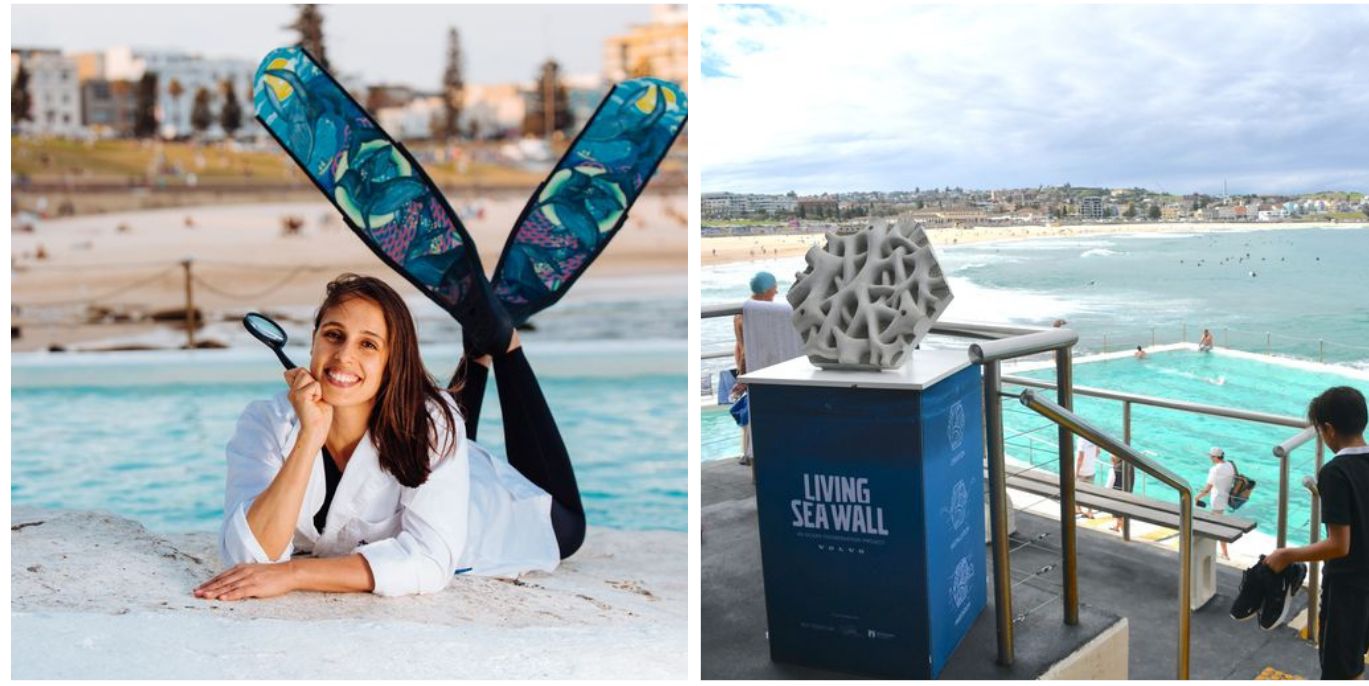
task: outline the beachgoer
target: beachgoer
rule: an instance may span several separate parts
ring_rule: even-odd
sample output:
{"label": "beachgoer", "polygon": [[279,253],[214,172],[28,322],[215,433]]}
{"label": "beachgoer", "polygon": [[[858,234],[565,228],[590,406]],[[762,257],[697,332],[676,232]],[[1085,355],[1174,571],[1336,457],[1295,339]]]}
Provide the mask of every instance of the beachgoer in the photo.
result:
{"label": "beachgoer", "polygon": [[[316,315],[309,365],[285,372],[289,390],[247,406],[227,447],[227,490],[219,553],[231,568],[194,589],[197,597],[222,600],[276,596],[296,590],[373,593],[389,596],[441,591],[457,572],[500,575],[551,569],[578,549],[585,533],[585,517],[569,456],[506,312],[491,298],[473,305],[466,347],[473,359],[465,363],[465,382],[447,390],[438,386],[422,365],[414,322],[402,298],[380,279],[344,274],[332,282]],[[504,422],[507,464],[472,441],[491,365],[495,372]],[[294,558],[300,551],[312,552],[313,558]]]}
{"label": "beachgoer", "polygon": [[1327,447],[1335,451],[1335,457],[1321,468],[1316,480],[1327,538],[1309,546],[1275,549],[1247,572],[1231,615],[1241,620],[1254,613],[1254,601],[1262,599],[1260,622],[1265,629],[1277,626],[1290,614],[1292,600],[1306,574],[1306,562],[1325,561],[1319,619],[1321,679],[1360,679],[1365,673],[1365,656],[1369,649],[1369,447],[1363,437],[1369,418],[1363,393],[1353,388],[1343,386],[1329,389],[1310,402],[1307,417]]}
{"label": "beachgoer", "polygon": [[[1211,511],[1215,514],[1224,514],[1227,507],[1230,493],[1236,473],[1234,467],[1225,460],[1224,450],[1219,447],[1212,447],[1208,453],[1213,466],[1209,470],[1207,483],[1203,489],[1195,495],[1195,499],[1200,507],[1204,505],[1202,498],[1211,492]],[[1229,559],[1227,542],[1221,541],[1221,559]]]}
{"label": "beachgoer", "polygon": [[[1098,459],[1100,452],[1099,447],[1084,437],[1078,437],[1075,469],[1076,475],[1076,484],[1082,483],[1093,484],[1095,480]],[[1095,514],[1091,509],[1085,508],[1076,504],[1075,515],[1083,515],[1090,519],[1094,518]]]}
{"label": "beachgoer", "polygon": [[1204,329],[1199,342],[1199,350],[1203,352],[1210,352],[1214,346],[1213,337],[1208,329]]}
{"label": "beachgoer", "polygon": [[1147,356],[1147,354],[1142,347],[1138,345],[1133,355],[1137,360],[1145,359]]}
{"label": "beachgoer", "polygon": [[[1132,484],[1127,483],[1126,464],[1119,455],[1109,454],[1111,470],[1109,480],[1109,487],[1124,492],[1131,492],[1133,488]],[[1115,516],[1112,531],[1117,532],[1122,531],[1125,521],[1125,517]]]}
{"label": "beachgoer", "polygon": [[[777,281],[773,274],[762,270],[753,276],[749,284],[752,294],[750,299],[769,302],[773,301],[778,291]],[[735,338],[734,357],[738,379],[746,373],[742,315],[734,315],[734,334]],[[738,397],[747,390],[745,384],[739,383],[733,387],[733,394],[734,398]]]}

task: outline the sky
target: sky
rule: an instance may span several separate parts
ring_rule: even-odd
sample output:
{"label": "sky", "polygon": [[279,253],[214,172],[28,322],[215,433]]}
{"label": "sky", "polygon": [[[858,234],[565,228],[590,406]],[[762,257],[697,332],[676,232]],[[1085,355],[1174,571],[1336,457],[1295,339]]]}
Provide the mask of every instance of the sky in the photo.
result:
{"label": "sky", "polygon": [[[402,83],[437,90],[444,67],[448,26],[458,28],[464,54],[464,72],[467,83],[487,84],[529,80],[549,55],[561,62],[563,74],[594,75],[603,73],[603,40],[650,20],[650,5],[325,5],[321,9],[328,60],[335,69],[367,83]],[[65,51],[100,50],[121,45],[149,48],[175,48],[212,58],[237,57],[254,64],[272,48],[296,43],[298,33],[282,28],[294,21],[298,11],[294,5],[87,5],[83,6],[11,5],[11,46],[60,48]],[[79,13],[80,21],[72,21],[73,12]]]}
{"label": "sky", "polygon": [[702,75],[691,92],[693,160],[702,170],[703,190],[762,193],[907,190],[945,186],[982,189],[1052,185],[1140,187],[1172,193],[1222,193],[1224,179],[1232,193],[1298,193],[1331,190],[1369,191],[1369,6],[867,6],[861,2],[798,6],[694,5],[691,20],[700,30]]}

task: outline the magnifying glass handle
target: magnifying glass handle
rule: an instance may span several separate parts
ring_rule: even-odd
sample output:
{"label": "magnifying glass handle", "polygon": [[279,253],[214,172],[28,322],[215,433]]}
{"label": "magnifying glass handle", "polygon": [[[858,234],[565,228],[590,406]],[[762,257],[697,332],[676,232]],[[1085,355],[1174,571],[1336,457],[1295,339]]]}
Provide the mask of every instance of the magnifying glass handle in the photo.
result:
{"label": "magnifying glass handle", "polygon": [[287,371],[295,368],[299,365],[294,364],[290,359],[283,351],[283,349],[274,347],[272,348]]}

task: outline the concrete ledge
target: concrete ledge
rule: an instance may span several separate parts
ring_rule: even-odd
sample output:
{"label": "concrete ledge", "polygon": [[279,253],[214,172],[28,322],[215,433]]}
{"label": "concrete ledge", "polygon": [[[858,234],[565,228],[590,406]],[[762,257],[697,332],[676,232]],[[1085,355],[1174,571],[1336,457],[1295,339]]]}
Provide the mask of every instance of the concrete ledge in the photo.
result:
{"label": "concrete ledge", "polygon": [[1063,623],[1063,604],[1045,599],[1046,604],[1039,610],[1022,616],[1017,608],[1038,600],[1032,593],[1020,593],[1015,598],[1014,613],[1017,617],[1014,623],[1015,660],[1012,666],[1005,667],[997,664],[997,636],[994,610],[991,603],[982,613],[941,675],[940,679],[975,680],[1071,679],[1126,679],[1128,675],[1129,624],[1126,619],[1094,606],[1080,605],[1079,625],[1069,626]]}
{"label": "concrete ledge", "polygon": [[225,602],[196,599],[190,591],[220,570],[214,533],[158,534],[133,521],[109,513],[15,507],[11,514],[11,609],[13,678],[214,679],[236,678],[519,679],[687,678],[688,595],[686,533],[621,531],[591,528],[583,548],[551,574],[529,574],[516,581],[459,575],[439,594],[386,598],[364,593],[341,594],[298,592],[271,599]]}
{"label": "concrete ledge", "polygon": [[1128,675],[1128,660],[1129,628],[1127,622],[1124,618],[1114,624],[1079,650],[1057,663],[1041,676],[1041,680],[1126,680]]}

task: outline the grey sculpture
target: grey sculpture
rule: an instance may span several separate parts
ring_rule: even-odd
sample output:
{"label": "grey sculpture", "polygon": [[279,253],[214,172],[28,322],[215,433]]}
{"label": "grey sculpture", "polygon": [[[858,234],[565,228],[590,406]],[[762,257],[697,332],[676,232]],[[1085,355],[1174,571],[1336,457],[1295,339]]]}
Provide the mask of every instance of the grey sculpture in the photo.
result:
{"label": "grey sculpture", "polygon": [[852,235],[828,234],[825,248],[812,247],[805,256],[808,266],[785,296],[794,309],[792,322],[804,340],[803,351],[814,365],[827,369],[864,370],[897,368],[902,365],[908,352],[928,331],[949,305],[953,297],[921,224],[906,216],[893,223],[883,219]]}

